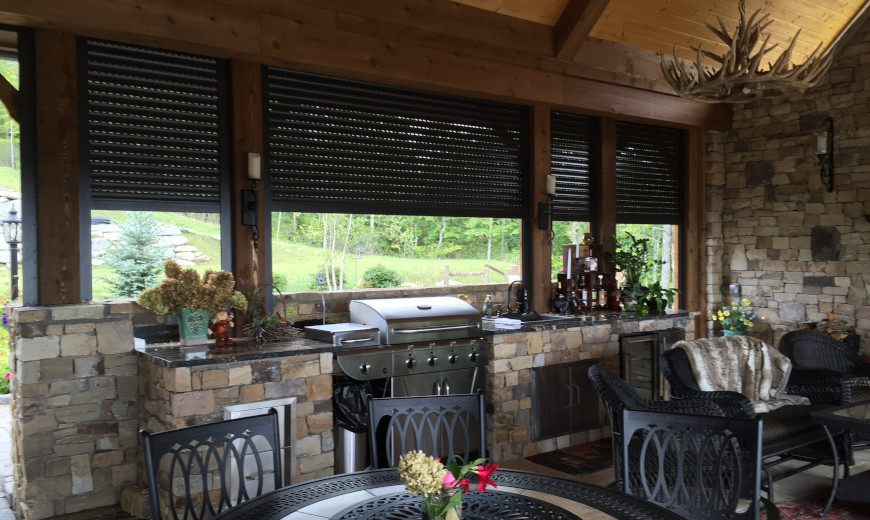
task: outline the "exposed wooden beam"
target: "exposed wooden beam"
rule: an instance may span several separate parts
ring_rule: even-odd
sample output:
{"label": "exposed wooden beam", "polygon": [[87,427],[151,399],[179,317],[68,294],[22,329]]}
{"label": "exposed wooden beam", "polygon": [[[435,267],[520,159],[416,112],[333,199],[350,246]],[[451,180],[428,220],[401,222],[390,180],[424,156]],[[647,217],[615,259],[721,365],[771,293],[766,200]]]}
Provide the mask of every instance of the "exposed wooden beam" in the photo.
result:
{"label": "exposed wooden beam", "polygon": [[572,61],[584,43],[611,0],[569,0],[554,28],[553,40],[554,56],[559,59]]}
{"label": "exposed wooden beam", "polygon": [[[638,113],[632,109],[634,93],[667,88],[663,80],[652,76],[653,54],[640,52],[634,59],[627,48],[596,43],[601,49],[611,51],[614,60],[601,59],[588,65],[552,58],[552,30],[539,24],[504,21],[504,16],[477,9],[463,36],[436,33],[437,25],[427,22],[427,18],[447,17],[452,20],[470,13],[465,9],[454,10],[453,2],[426,2],[422,0],[371,0],[387,8],[397,2],[422,15],[362,15],[317,7],[300,0],[269,0],[248,4],[223,0],[174,1],[168,0],[121,0],[107,4],[101,0],[77,0],[74,10],[66,0],[42,0],[38,2],[0,1],[0,22],[14,20],[38,27],[60,27],[79,34],[251,61],[384,83],[526,104],[542,103],[578,110],[598,110],[598,106],[572,94],[577,81],[600,96],[619,95],[622,101],[605,105],[627,107],[626,117],[646,118],[647,107]],[[688,102],[679,105],[677,96],[652,94],[671,110],[659,109],[654,112],[665,123],[690,126],[698,121],[715,122],[711,128],[728,129],[730,112],[714,105]],[[548,54],[539,54],[537,42],[523,49],[524,41],[539,42],[544,35],[550,39]],[[487,31],[488,23],[495,23],[502,36]],[[586,58],[590,39],[577,58]],[[613,90],[614,84],[636,88]],[[380,13],[382,9],[369,8],[369,13]],[[327,0],[344,4],[348,0]]]}
{"label": "exposed wooden beam", "polygon": [[0,102],[2,102],[10,116],[15,122],[19,122],[19,117],[18,91],[4,76],[0,75]]}

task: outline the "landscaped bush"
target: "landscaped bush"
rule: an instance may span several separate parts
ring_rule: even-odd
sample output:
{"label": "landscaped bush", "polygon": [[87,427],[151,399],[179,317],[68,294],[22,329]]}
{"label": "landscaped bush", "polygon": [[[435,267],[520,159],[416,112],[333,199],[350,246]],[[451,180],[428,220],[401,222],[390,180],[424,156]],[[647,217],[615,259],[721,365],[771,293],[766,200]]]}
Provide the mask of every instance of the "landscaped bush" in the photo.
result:
{"label": "landscaped bush", "polygon": [[399,286],[402,282],[402,278],[399,273],[380,264],[366,270],[363,274],[363,286],[371,288],[386,288]]}

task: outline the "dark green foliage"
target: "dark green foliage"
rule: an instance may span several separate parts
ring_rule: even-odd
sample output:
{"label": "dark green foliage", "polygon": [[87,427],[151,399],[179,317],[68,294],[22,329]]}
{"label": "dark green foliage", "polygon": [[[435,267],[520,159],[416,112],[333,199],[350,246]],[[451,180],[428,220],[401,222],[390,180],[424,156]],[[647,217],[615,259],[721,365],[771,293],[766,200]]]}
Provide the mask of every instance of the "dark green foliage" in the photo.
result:
{"label": "dark green foliage", "polygon": [[122,297],[136,297],[144,290],[157,284],[163,265],[163,252],[157,245],[157,236],[158,223],[151,212],[127,212],[128,219],[122,224],[120,237],[107,251],[105,257],[106,265],[116,272],[116,277],[108,281],[114,295]]}
{"label": "dark green foliage", "polygon": [[399,273],[380,264],[366,270],[363,274],[363,283],[364,287],[379,288],[397,287],[402,283],[402,279]]}
{"label": "dark green foliage", "polygon": [[272,286],[277,290],[281,292],[289,292],[289,282],[287,276],[277,273],[273,273]]}

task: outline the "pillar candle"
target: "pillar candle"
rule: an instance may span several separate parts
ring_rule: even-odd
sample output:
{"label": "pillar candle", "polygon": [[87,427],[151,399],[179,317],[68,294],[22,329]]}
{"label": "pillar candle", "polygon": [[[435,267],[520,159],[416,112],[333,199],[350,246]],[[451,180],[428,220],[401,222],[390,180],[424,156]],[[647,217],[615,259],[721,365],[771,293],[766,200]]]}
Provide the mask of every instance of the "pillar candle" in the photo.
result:
{"label": "pillar candle", "polygon": [[546,181],[546,194],[552,196],[556,194],[556,177],[553,175],[548,175]]}
{"label": "pillar candle", "polygon": [[248,178],[251,180],[261,180],[261,162],[260,155],[255,153],[248,153]]}

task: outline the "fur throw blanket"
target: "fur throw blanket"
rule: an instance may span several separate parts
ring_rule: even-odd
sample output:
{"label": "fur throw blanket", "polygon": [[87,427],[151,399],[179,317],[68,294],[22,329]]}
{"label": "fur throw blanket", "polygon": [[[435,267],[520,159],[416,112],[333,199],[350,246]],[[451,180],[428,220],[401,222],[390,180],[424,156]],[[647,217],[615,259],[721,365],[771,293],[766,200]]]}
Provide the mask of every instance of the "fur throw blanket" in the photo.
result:
{"label": "fur throw blanket", "polygon": [[763,413],[788,404],[810,404],[806,397],[785,394],[785,389],[791,370],[791,363],[788,358],[759,339],[747,336],[728,336],[711,339],[699,339],[692,341],[681,341],[674,344],[674,348],[683,348],[687,354],[696,380],[701,391],[734,391],[742,394],[754,403],[756,413]]}

